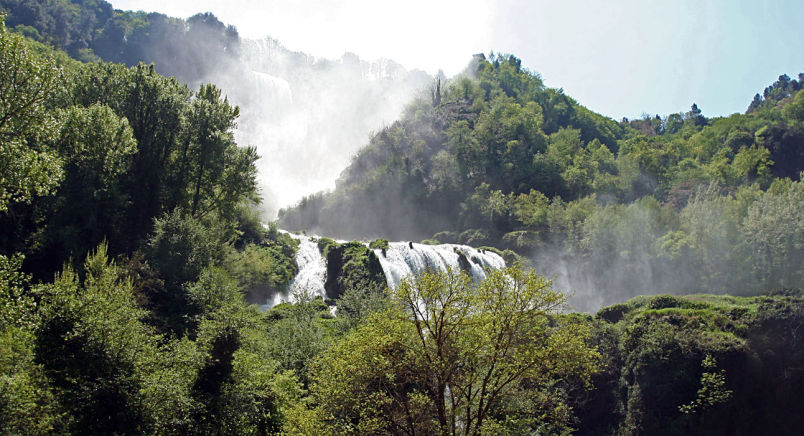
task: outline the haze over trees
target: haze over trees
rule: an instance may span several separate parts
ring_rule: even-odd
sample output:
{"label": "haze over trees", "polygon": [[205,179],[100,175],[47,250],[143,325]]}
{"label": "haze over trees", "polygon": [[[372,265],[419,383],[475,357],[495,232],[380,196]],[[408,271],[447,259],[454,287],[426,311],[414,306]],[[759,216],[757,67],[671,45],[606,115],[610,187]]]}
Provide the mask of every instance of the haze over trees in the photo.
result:
{"label": "haze over trees", "polygon": [[[659,295],[623,299],[592,314],[570,312],[557,285],[517,261],[475,282],[462,270],[428,272],[388,290],[374,250],[388,249],[388,240],[339,242],[323,237],[317,242],[329,262],[328,287],[335,290],[326,301],[305,295],[267,310],[256,305],[287,289],[296,272],[297,240],[257,217],[256,151],[233,140],[239,111],[215,84],[190,87],[146,64],[81,63],[41,41],[55,43],[83,61],[89,53],[77,28],[41,27],[39,37],[23,25],[10,32],[0,14],[0,381],[0,434],[706,434],[797,434],[802,416],[804,299],[801,295],[804,194],[800,160],[804,100],[799,81],[781,77],[742,115],[708,120],[694,104],[689,113],[618,122],[588,111],[559,90],[548,89],[513,56],[476,57],[466,76],[435,83],[427,99],[414,101],[400,121],[379,132],[356,157],[334,193],[311,196],[282,217],[287,225],[332,228],[335,233],[361,232],[495,245],[512,261],[549,247],[573,274],[596,278],[593,288],[600,296],[630,280],[627,295],[667,289],[708,292],[685,296]],[[76,23],[99,23],[108,3],[54,1],[13,3],[13,13],[62,11]]]}
{"label": "haze over trees", "polygon": [[[412,103],[399,121],[375,134],[343,173],[334,192],[311,195],[280,214],[282,226],[345,237],[408,239],[495,246],[531,257],[538,270],[556,275],[561,288],[577,290],[576,307],[588,310],[646,292],[723,292],[750,294],[766,289],[800,288],[804,282],[800,267],[766,270],[770,251],[779,250],[795,263],[802,258],[801,213],[801,172],[804,167],[804,124],[799,112],[802,100],[801,83],[783,74],[746,113],[708,120],[694,102],[689,112],[617,122],[589,111],[559,90],[545,88],[539,76],[521,68],[520,60],[509,55],[478,56],[463,75],[433,87],[433,93]],[[777,236],[757,231],[758,221],[770,214],[778,219],[773,226]],[[780,209],[768,210],[769,203],[778,204]]]}
{"label": "haze over trees", "polygon": [[330,186],[369,133],[379,125],[393,121],[410,98],[431,80],[429,74],[416,70],[408,71],[395,61],[383,59],[369,61],[345,52],[340,59],[324,59],[287,49],[279,42],[269,37],[259,40],[242,39],[234,27],[223,24],[212,14],[200,13],[185,19],[168,17],[163,14],[117,10],[105,1],[30,1],[0,0],[0,9],[9,12],[8,26],[34,39],[67,51],[74,57],[85,61],[101,60],[135,66],[140,62],[154,65],[155,72],[174,77],[195,90],[202,84],[214,83],[240,111],[239,125],[233,134],[242,145],[254,145],[265,158],[257,162],[260,176],[257,180],[263,199],[260,208],[265,216],[273,219],[280,207],[291,204],[304,194]]}

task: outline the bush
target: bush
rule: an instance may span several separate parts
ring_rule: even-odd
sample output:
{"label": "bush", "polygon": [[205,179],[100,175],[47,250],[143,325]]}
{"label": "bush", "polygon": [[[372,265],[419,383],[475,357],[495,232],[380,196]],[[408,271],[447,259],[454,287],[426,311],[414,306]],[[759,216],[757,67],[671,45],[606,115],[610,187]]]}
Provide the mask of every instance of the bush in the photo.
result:
{"label": "bush", "polygon": [[625,303],[621,303],[601,308],[598,312],[596,317],[610,323],[616,323],[623,319],[623,316],[631,310],[630,306]]}

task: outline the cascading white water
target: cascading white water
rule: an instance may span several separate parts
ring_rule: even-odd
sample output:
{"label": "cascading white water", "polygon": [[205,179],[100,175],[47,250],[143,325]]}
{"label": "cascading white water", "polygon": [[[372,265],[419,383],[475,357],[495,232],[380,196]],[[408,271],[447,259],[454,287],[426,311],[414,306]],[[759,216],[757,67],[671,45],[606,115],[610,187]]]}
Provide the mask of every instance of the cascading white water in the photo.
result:
{"label": "cascading white water", "polygon": [[375,253],[379,259],[385,275],[388,286],[394,288],[407,276],[420,274],[429,268],[434,270],[445,271],[449,268],[455,270],[461,267],[459,259],[462,253],[468,261],[472,278],[479,281],[486,277],[485,269],[489,268],[494,269],[505,268],[505,261],[497,254],[486,250],[481,251],[469,246],[451,244],[429,245],[405,242],[391,242],[387,250],[376,249]]}
{"label": "cascading white water", "polygon": [[315,238],[289,233],[287,234],[300,242],[295,259],[298,268],[298,272],[289,285],[288,289],[284,294],[278,293],[274,296],[273,301],[269,302],[269,308],[283,302],[295,302],[297,295],[304,295],[325,298],[326,294],[325,288],[326,272],[326,264],[322,256]]}
{"label": "cascading white water", "polygon": [[251,71],[249,87],[255,98],[259,99],[265,105],[289,105],[293,103],[293,94],[289,82],[282,78],[258,71]]}
{"label": "cascading white water", "polygon": [[[505,267],[505,261],[497,254],[491,251],[479,250],[469,246],[452,244],[430,245],[407,242],[391,242],[386,250],[378,249],[373,250],[379,260],[389,287],[394,288],[406,277],[423,273],[428,269],[441,271],[462,269],[460,258],[462,254],[468,263],[469,271],[473,279],[479,281],[485,278],[487,269],[499,269]],[[317,237],[289,233],[282,231],[300,243],[295,258],[298,271],[285,293],[277,293],[266,305],[267,309],[283,302],[295,303],[298,295],[321,298],[326,298],[325,282],[326,278],[326,263],[318,247]],[[335,241],[341,243],[347,241]]]}
{"label": "cascading white water", "polygon": [[235,134],[237,144],[254,146],[262,158],[256,162],[258,173],[257,181],[263,198],[262,213],[265,218],[274,219],[280,209],[295,204],[302,196],[321,191],[333,189],[341,171],[348,166],[351,158],[366,141],[370,134],[397,120],[405,106],[433,80],[427,73],[417,70],[407,70],[401,65],[389,60],[369,62],[354,55],[346,54],[340,59],[329,60],[289,50],[272,38],[259,40],[241,40],[239,62],[218,66],[201,82],[217,84],[232,104],[240,106],[240,116]]}

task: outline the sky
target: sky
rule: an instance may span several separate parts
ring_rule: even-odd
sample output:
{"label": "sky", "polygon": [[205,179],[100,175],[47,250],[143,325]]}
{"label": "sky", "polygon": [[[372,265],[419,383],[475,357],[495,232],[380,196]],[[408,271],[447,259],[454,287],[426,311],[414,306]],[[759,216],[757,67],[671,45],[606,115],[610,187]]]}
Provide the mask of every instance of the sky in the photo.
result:
{"label": "sky", "polygon": [[199,12],[212,12],[225,23],[235,25],[243,38],[261,39],[269,35],[291,49],[326,58],[339,58],[345,52],[352,52],[365,59],[390,58],[409,68],[419,68],[433,74],[442,69],[449,77],[461,71],[473,54],[495,52],[515,54],[531,72],[539,73],[549,87],[561,88],[578,102],[598,112],[616,119],[687,111],[694,101],[708,117],[743,112],[755,93],[760,92],[784,72],[794,78],[804,70],[804,2],[797,0],[758,1],[754,0],[678,0],[670,2],[635,0],[586,1],[576,0],[309,0],[112,0],[116,9],[155,11],[184,18]]}

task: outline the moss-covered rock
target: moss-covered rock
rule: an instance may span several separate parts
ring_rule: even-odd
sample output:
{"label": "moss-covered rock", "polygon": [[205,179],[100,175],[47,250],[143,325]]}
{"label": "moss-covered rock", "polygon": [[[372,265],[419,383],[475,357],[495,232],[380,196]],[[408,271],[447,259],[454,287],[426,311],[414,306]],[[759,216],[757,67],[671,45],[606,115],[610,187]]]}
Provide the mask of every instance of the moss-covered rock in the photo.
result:
{"label": "moss-covered rock", "polygon": [[386,239],[375,239],[369,244],[369,248],[372,249],[376,249],[387,250],[389,247],[389,241]]}
{"label": "moss-covered rock", "polygon": [[461,239],[461,235],[457,232],[449,231],[442,231],[434,234],[431,240],[440,241],[437,243],[459,243]]}
{"label": "moss-covered rock", "polygon": [[[797,399],[804,388],[804,376],[796,369],[804,366],[804,343],[797,331],[804,321],[804,299],[796,296],[737,297],[720,295],[692,295],[684,296],[659,295],[641,297],[600,309],[593,324],[593,342],[607,356],[606,369],[594,377],[592,394],[584,394],[575,411],[580,421],[578,434],[795,434],[804,410]],[[721,383],[714,392],[711,382],[715,375]]]}
{"label": "moss-covered rock", "polygon": [[458,255],[458,262],[460,269],[470,274],[472,269],[470,261],[466,254],[461,250],[456,248],[455,251]]}
{"label": "moss-covered rock", "polygon": [[298,267],[295,262],[295,255],[298,248],[298,241],[283,233],[269,231],[265,237],[257,243],[246,244],[242,249],[233,251],[227,254],[224,265],[243,291],[247,302],[261,304],[278,292],[284,292],[298,271]]}
{"label": "moss-covered rock", "polygon": [[333,241],[325,245],[323,252],[327,263],[327,278],[325,284],[328,299],[334,300],[340,297],[347,289],[364,288],[379,292],[385,291],[386,283],[385,277],[378,258],[371,248],[367,247],[362,242],[354,241],[340,244]]}
{"label": "moss-covered rock", "polygon": [[338,243],[332,239],[325,237],[320,237],[317,242],[319,250],[326,256],[326,253],[329,247],[333,245],[337,245]]}

